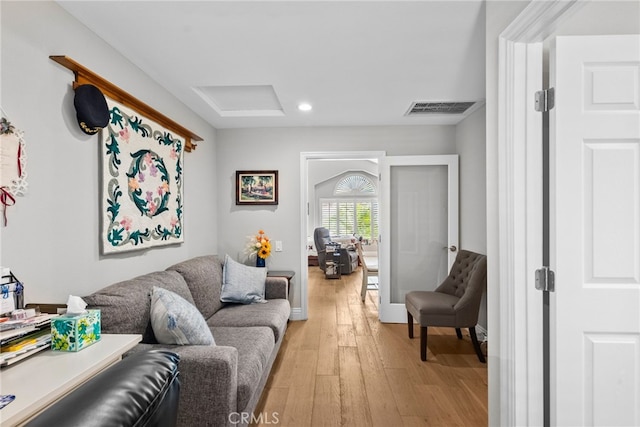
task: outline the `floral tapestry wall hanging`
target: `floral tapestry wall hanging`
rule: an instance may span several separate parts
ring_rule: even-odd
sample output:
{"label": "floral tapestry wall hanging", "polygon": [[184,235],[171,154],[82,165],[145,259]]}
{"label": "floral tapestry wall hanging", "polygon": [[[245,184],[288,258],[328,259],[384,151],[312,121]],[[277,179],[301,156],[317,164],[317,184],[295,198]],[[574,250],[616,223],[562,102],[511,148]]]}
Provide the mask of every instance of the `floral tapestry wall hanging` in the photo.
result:
{"label": "floral tapestry wall hanging", "polygon": [[182,167],[184,139],[175,136],[158,124],[107,98],[110,116],[109,125],[101,131],[102,191],[101,197],[102,229],[102,250],[104,254],[124,252],[183,242],[183,172]]}

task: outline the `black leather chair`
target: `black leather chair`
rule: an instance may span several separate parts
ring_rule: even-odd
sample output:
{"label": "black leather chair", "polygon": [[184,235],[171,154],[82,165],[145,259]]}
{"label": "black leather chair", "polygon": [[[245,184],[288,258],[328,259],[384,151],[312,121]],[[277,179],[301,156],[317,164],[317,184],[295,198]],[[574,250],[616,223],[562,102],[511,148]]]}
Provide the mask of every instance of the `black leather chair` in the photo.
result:
{"label": "black leather chair", "polygon": [[326,247],[329,245],[335,245],[340,254],[340,270],[341,274],[350,274],[358,268],[358,255],[355,249],[341,248],[339,243],[331,240],[329,229],[322,227],[314,229],[314,241],[318,257],[319,266],[324,272],[326,269]]}
{"label": "black leather chair", "polygon": [[179,356],[173,352],[162,350],[152,350],[133,354],[105,370],[48,408],[26,425],[30,427],[97,427],[101,426],[172,427],[176,425],[180,386],[178,375]]}

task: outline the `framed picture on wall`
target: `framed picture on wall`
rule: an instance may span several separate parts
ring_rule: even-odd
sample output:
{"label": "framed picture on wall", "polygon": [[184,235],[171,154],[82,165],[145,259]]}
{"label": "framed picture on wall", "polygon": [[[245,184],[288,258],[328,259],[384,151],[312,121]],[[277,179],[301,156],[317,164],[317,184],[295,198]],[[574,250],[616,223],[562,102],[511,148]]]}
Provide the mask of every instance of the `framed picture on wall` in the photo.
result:
{"label": "framed picture on wall", "polygon": [[236,205],[278,205],[278,171],[270,170],[259,170],[257,171],[236,171]]}

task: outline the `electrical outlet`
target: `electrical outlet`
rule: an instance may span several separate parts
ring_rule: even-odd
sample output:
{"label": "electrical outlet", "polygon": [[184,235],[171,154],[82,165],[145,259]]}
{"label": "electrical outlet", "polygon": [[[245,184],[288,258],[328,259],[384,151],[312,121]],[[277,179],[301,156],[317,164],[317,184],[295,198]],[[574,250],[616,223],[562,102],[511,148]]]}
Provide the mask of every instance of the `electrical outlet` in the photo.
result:
{"label": "electrical outlet", "polygon": [[275,242],[275,251],[277,252],[281,252],[282,250],[282,241],[278,241],[280,240],[276,241]]}

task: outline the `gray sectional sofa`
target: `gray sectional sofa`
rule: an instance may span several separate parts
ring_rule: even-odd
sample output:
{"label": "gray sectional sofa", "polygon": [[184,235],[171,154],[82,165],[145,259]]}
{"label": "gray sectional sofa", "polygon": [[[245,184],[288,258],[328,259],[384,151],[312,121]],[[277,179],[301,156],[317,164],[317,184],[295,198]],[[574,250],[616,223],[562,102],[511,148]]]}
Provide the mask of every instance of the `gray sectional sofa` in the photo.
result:
{"label": "gray sectional sofa", "polygon": [[[193,258],[162,270],[111,285],[83,298],[90,308],[101,308],[102,333],[142,334],[142,341],[132,352],[161,348],[168,349],[180,355],[180,378],[181,388],[178,412],[178,426],[205,426],[246,425],[258,402],[284,337],[290,312],[286,278],[267,277],[265,289],[266,303],[244,304],[221,303],[220,299],[223,277],[223,262],[216,255]],[[150,320],[150,295],[154,287],[161,287],[174,293],[195,306],[202,315],[214,338],[216,345],[167,345],[157,343]]]}

